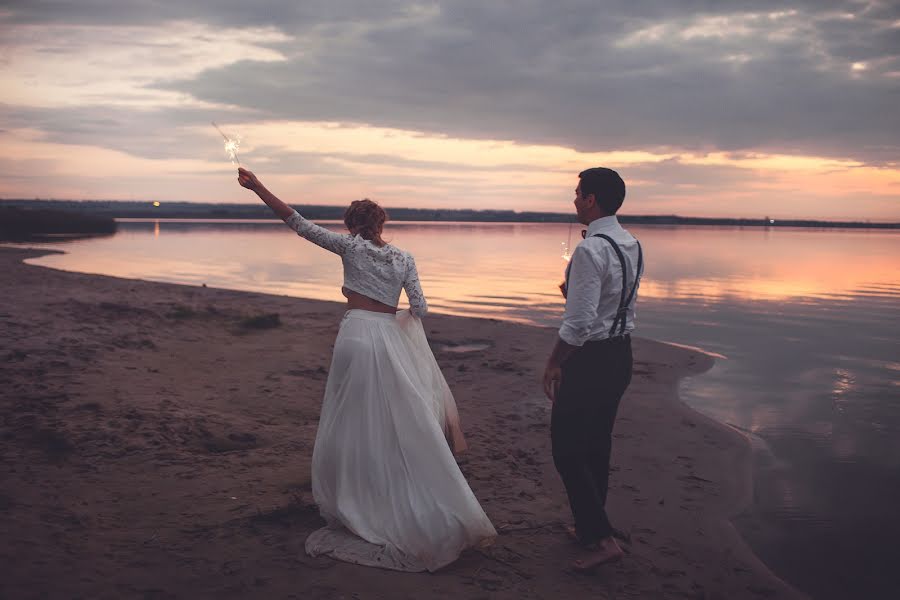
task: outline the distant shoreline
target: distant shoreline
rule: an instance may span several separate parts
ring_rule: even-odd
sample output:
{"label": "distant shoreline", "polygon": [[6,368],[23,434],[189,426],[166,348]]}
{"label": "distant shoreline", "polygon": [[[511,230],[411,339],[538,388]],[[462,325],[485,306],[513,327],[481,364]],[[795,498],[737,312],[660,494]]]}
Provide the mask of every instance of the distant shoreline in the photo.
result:
{"label": "distant shoreline", "polygon": [[[12,199],[0,199],[0,207],[12,207],[28,209],[49,209],[71,211],[100,217],[152,219],[275,219],[270,210],[262,204],[212,204],[185,202],[163,202],[156,206],[151,202],[128,201]],[[737,218],[685,217],[674,215],[620,215],[619,220],[625,224],[761,227],[771,228],[780,227],[879,229],[900,229],[900,222],[838,221],[824,221],[805,219]],[[506,210],[439,209],[392,208],[388,210],[392,221],[472,222],[503,223],[571,223],[574,215],[568,213],[522,212]],[[301,205],[296,207],[308,218],[315,220],[342,220],[344,206]]]}

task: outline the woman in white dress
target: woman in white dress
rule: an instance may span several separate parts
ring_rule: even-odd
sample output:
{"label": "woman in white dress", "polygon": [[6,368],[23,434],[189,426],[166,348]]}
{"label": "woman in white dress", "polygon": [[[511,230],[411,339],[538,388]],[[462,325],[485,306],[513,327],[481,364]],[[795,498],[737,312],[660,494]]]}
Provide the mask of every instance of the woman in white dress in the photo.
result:
{"label": "woman in white dress", "polygon": [[[312,491],[327,526],[308,536],[305,550],[312,555],[328,555],[348,562],[406,571],[434,571],[454,561],[464,548],[489,543],[497,534],[458,468],[453,454],[465,448],[454,399],[428,345],[419,319],[428,311],[412,256],[380,239],[386,213],[370,200],[353,201],[344,216],[350,235],[333,232],[308,221],[266,189],[252,172],[239,168],[239,184],[255,193],[300,236],[342,257],[344,271],[343,290],[349,309],[341,322],[332,357],[312,459]],[[411,309],[397,311],[401,286],[406,292]]]}

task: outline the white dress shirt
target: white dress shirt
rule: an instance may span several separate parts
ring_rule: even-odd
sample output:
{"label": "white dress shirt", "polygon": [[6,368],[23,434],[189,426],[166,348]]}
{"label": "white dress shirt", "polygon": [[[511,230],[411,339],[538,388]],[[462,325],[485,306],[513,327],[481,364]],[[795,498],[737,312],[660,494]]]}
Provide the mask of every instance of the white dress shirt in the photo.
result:
{"label": "white dress shirt", "polygon": [[[592,235],[607,234],[621,249],[626,263],[628,276],[626,298],[635,282],[635,274],[638,264],[638,241],[622,227],[614,215],[593,220],[588,227],[585,239],[574,250],[570,262],[566,305],[559,337],[568,344],[581,347],[586,341],[596,341],[608,338],[621,300],[622,286],[622,268],[615,251],[607,240]],[[635,306],[637,297],[636,293],[629,305],[626,314],[625,333],[635,329]],[[618,325],[614,335],[619,335]]]}

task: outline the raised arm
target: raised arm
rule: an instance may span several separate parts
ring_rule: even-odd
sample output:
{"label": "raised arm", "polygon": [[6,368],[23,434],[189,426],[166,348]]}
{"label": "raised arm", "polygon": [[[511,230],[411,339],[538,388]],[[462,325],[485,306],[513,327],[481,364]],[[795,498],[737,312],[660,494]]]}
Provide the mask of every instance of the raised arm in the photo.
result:
{"label": "raised arm", "polygon": [[348,237],[331,231],[307,220],[291,207],[278,198],[267,189],[251,171],[239,167],[238,171],[239,175],[238,180],[241,186],[254,192],[283,220],[300,236],[329,251],[342,255],[346,250],[348,243]]}
{"label": "raised arm", "polygon": [[408,260],[407,271],[403,286],[408,298],[410,306],[410,312],[417,317],[421,318],[428,312],[427,303],[423,294],[416,267],[415,262],[412,256],[408,254]]}
{"label": "raised arm", "polygon": [[279,218],[286,221],[296,211],[278,198],[267,189],[251,171],[239,167],[238,172],[238,181],[241,186],[254,192],[272,209]]}

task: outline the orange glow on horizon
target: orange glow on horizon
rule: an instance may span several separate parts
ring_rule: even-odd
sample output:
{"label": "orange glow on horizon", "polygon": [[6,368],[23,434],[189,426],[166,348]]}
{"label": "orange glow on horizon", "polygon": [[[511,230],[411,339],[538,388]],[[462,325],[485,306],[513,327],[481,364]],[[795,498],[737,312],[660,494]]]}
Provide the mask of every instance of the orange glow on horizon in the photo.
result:
{"label": "orange glow on horizon", "polygon": [[[678,214],[682,216],[804,218],[825,220],[868,219],[900,221],[900,168],[823,157],[770,154],[683,153],[642,151],[614,152],[580,152],[563,146],[522,144],[507,140],[461,139],[404,130],[331,123],[230,123],[224,126],[244,132],[242,154],[248,168],[256,171],[272,190],[291,201],[306,204],[342,205],[351,199],[371,196],[389,207],[493,209],[558,212],[568,212],[577,172],[586,165],[614,164],[630,186],[625,214]],[[232,167],[217,158],[152,159],[91,145],[68,145],[46,140],[42,132],[32,129],[13,129],[0,132],[0,143],[14,174],[27,174],[28,164],[40,163],[46,167],[46,178],[10,177],[0,182],[0,195],[7,197],[48,197],[92,199],[154,195],[177,200],[236,203],[252,202],[256,199],[234,184]],[[662,164],[670,171],[680,165],[687,167],[746,172],[739,184],[707,183],[695,175],[692,182],[680,183],[671,172],[660,180],[653,174]],[[274,170],[266,165],[295,151],[318,156],[327,169]],[[209,140],[211,151],[222,143],[208,126],[186,129]]]}

